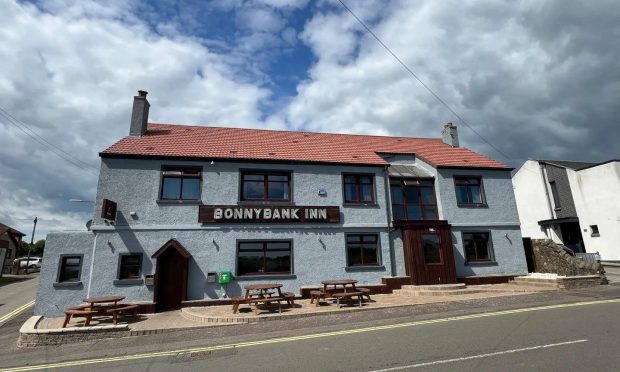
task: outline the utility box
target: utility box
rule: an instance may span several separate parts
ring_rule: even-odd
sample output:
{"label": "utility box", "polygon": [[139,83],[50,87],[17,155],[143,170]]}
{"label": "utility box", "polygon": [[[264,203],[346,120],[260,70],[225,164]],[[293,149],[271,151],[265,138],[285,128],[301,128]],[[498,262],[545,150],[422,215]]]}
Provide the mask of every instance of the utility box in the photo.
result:
{"label": "utility box", "polygon": [[232,278],[232,274],[230,270],[222,270],[217,273],[218,275],[217,282],[220,284],[229,284]]}
{"label": "utility box", "polygon": [[145,275],[144,282],[146,283],[144,284],[150,286],[154,285],[154,275],[150,274],[151,275]]}
{"label": "utility box", "polygon": [[217,272],[208,272],[207,275],[207,283],[216,283],[217,281],[218,276]]}

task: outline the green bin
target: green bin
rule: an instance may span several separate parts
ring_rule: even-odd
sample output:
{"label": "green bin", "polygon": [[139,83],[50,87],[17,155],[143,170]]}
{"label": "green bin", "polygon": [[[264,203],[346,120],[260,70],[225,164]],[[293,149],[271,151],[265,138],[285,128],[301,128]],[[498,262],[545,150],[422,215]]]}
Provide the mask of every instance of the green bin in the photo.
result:
{"label": "green bin", "polygon": [[222,270],[218,272],[218,276],[217,280],[219,284],[226,284],[230,283],[232,276],[231,271],[227,270]]}

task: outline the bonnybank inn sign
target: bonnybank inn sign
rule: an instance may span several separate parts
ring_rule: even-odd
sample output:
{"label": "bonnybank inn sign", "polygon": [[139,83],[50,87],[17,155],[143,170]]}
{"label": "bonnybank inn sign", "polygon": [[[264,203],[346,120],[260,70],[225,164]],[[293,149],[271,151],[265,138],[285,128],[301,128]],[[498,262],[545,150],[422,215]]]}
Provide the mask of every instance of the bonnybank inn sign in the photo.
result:
{"label": "bonnybank inn sign", "polygon": [[258,206],[254,205],[250,206],[226,205],[201,205],[199,211],[199,222],[204,223],[254,223],[258,222],[267,223],[340,223],[340,211],[338,206]]}

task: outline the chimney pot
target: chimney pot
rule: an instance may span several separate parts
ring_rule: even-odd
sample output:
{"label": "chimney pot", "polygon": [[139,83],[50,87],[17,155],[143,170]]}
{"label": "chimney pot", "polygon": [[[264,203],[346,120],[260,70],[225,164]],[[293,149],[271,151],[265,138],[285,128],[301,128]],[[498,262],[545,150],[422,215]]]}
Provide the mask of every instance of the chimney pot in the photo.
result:
{"label": "chimney pot", "polygon": [[457,127],[455,126],[450,122],[448,122],[448,123],[444,125],[442,132],[442,141],[447,144],[453,147],[459,147],[459,143],[458,136]]}
{"label": "chimney pot", "polygon": [[148,118],[150,105],[146,97],[149,92],[142,90],[138,90],[138,96],[134,96],[133,107],[130,125],[130,136],[140,136],[146,133],[147,129]]}

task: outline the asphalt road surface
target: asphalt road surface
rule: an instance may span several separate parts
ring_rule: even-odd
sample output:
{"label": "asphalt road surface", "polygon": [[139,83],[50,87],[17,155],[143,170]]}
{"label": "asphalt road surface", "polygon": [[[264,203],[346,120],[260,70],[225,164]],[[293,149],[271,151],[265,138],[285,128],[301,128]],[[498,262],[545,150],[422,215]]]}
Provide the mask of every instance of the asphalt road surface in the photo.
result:
{"label": "asphalt road surface", "polygon": [[26,311],[30,311],[35,299],[39,278],[37,277],[5,285],[0,287],[0,327],[19,313]]}
{"label": "asphalt road surface", "polygon": [[222,345],[207,343],[208,347],[195,346],[185,349],[129,354],[118,357],[102,355],[102,359],[73,357],[60,364],[34,363],[22,370],[57,368],[72,370],[131,371],[168,371],[173,370],[196,371],[380,371],[418,370],[437,371],[620,371],[620,320],[620,298],[603,300],[483,313],[365,327],[356,326],[331,332],[304,334],[246,342],[242,341]]}

